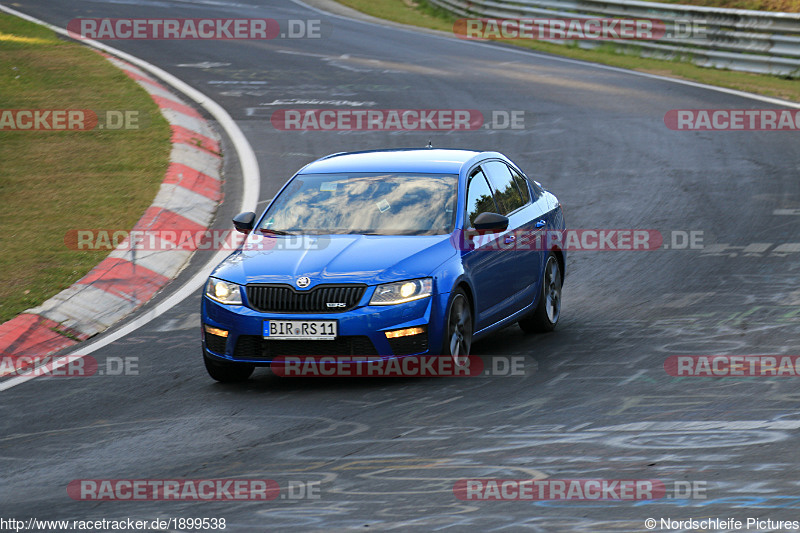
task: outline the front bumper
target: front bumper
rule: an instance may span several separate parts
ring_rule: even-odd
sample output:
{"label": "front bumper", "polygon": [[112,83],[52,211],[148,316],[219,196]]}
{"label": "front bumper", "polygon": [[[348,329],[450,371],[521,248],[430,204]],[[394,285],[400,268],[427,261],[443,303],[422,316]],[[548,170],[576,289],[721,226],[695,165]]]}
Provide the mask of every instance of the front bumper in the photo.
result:
{"label": "front bumper", "polygon": [[[386,306],[362,305],[345,312],[304,314],[296,313],[263,313],[242,305],[228,305],[222,304],[202,295],[201,323],[204,353],[209,357],[222,361],[267,365],[277,357],[287,356],[346,355],[365,355],[398,356],[440,354],[442,345],[444,318],[449,293],[434,293],[431,297],[400,304]],[[263,340],[263,321],[268,319],[297,320],[338,320],[338,335],[336,340],[307,341],[303,340]],[[388,340],[385,331],[423,326],[426,333]],[[226,338],[206,331],[206,326],[229,332]],[[372,291],[368,291],[362,300],[368,302]]]}

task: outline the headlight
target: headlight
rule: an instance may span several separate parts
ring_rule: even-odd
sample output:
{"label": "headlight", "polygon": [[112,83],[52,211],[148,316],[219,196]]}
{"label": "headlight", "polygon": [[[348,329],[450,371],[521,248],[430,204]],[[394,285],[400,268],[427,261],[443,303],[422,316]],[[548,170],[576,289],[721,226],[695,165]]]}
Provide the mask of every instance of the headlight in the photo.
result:
{"label": "headlight", "polygon": [[240,287],[239,285],[210,277],[207,283],[205,292],[207,296],[214,300],[224,304],[235,305],[241,305],[242,303]]}
{"label": "headlight", "polygon": [[421,279],[384,284],[377,287],[370,301],[370,305],[389,305],[402,303],[420,299],[430,296],[432,292],[432,278]]}

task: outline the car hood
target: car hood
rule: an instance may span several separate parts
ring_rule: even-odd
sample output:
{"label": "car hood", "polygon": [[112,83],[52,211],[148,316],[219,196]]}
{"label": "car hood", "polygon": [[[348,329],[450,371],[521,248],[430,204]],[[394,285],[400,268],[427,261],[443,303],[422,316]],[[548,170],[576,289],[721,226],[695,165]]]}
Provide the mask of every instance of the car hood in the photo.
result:
{"label": "car hood", "polygon": [[287,237],[277,236],[263,237],[256,235],[249,237],[240,250],[232,254],[216,268],[212,275],[228,281],[244,285],[250,283],[279,283],[294,284],[298,277],[310,277],[312,287],[320,283],[358,283],[375,284],[427,276],[437,267],[455,254],[456,250],[449,235],[430,236],[393,236],[345,235]]}

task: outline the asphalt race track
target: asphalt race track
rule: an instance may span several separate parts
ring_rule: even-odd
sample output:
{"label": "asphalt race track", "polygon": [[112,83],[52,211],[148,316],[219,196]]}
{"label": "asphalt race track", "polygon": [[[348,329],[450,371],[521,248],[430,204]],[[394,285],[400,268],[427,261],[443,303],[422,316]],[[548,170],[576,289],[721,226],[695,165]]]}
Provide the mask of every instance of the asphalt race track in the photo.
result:
{"label": "asphalt race track", "polygon": [[[138,374],[34,379],[0,393],[0,516],[22,519],[225,518],[228,531],[348,530],[645,532],[645,518],[800,519],[800,396],[797,377],[677,378],[666,374],[663,363],[671,355],[800,355],[800,248],[780,245],[800,242],[800,147],[796,132],[689,132],[668,130],[663,117],[670,109],[769,109],[777,106],[736,95],[527,52],[333,17],[290,1],[20,0],[11,7],[61,27],[78,17],[147,18],[254,17],[321,21],[322,38],[255,41],[118,40],[107,43],[163,68],[217,101],[233,116],[255,150],[261,170],[261,207],[300,166],[331,152],[391,147],[459,147],[502,151],[560,198],[570,228],[635,228],[659,230],[668,245],[690,231],[702,236],[702,248],[647,251],[574,251],[568,258],[561,323],[554,334],[526,336],[515,324],[472,346],[487,364],[519,357],[525,375],[418,379],[280,379],[262,368],[244,385],[220,385],[207,376],[200,353],[199,292],[140,329],[92,354],[102,370],[121,360],[137,361]],[[524,128],[447,132],[286,132],[269,122],[274,109],[306,108],[467,109],[524,113]],[[81,479],[219,479],[274,479],[283,490],[275,501],[75,501],[66,493],[69,482]],[[661,479],[668,497],[643,501],[461,501],[452,490],[458,479]],[[225,198],[214,227],[226,228],[242,193],[237,162],[226,157]],[[201,252],[156,301],[162,300],[198,270],[212,254]],[[688,497],[672,498],[676,480],[699,488]],[[301,498],[298,487],[314,488]]]}

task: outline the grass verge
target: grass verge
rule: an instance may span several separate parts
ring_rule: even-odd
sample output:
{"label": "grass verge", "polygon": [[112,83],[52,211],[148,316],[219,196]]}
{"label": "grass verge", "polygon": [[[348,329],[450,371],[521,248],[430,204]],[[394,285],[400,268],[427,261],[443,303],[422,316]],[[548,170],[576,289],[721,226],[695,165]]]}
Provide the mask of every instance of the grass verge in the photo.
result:
{"label": "grass verge", "polygon": [[117,68],[91,49],[59,38],[54,32],[12,16],[0,15],[0,110],[57,110],[74,109],[136,111],[141,129],[70,131],[0,130],[0,298],[0,323],[45,300],[72,284],[108,255],[108,251],[78,251],[67,248],[63,239],[68,230],[98,228],[130,229],[152,202],[167,169],[170,149],[170,128],[147,93]]}
{"label": "grass verge", "polygon": [[[515,40],[500,42],[561,56],[670,77],[682,79],[800,102],[800,81],[773,76],[699,67],[685,62],[652,59],[618,53],[613,50],[611,45],[606,45],[594,50],[586,50],[573,46],[559,45],[536,41]],[[429,4],[423,0],[336,0],[340,3],[369,15],[401,23],[434,29],[452,33],[454,23],[459,17]]]}

